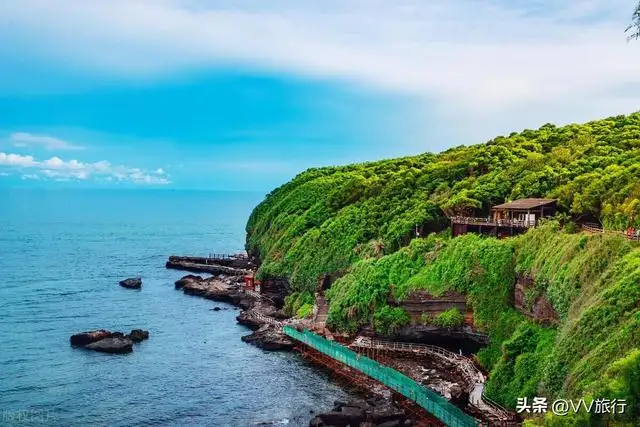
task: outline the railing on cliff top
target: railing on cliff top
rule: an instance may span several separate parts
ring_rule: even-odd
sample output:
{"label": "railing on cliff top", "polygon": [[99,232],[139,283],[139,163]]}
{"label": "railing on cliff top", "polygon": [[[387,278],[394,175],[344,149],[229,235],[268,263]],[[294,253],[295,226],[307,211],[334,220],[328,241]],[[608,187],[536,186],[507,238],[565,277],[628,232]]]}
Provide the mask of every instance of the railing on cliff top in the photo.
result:
{"label": "railing on cliff top", "polygon": [[536,226],[536,220],[526,220],[504,219],[499,219],[495,220],[491,218],[467,217],[458,216],[454,216],[449,219],[455,224],[478,225],[483,225],[496,227],[507,227],[528,228]]}
{"label": "railing on cliff top", "polygon": [[476,382],[484,382],[484,375],[478,370],[470,359],[452,352],[441,347],[423,344],[417,344],[383,340],[373,340],[367,337],[358,337],[349,347],[356,348],[374,348],[395,351],[406,352],[423,355],[434,355],[441,358],[458,367],[464,374],[469,384],[467,391],[472,389]]}
{"label": "railing on cliff top", "polygon": [[[492,414],[504,422],[515,420],[515,415],[502,406],[487,397],[484,392],[484,387],[485,377],[469,358],[457,354],[441,347],[423,344],[407,343],[384,340],[376,340],[366,337],[358,337],[349,347],[358,348],[371,348],[384,349],[394,351],[408,352],[416,354],[434,356],[441,358],[458,367],[464,374],[468,383],[466,391],[470,392],[479,384],[482,388],[482,392],[480,398],[485,405],[490,407]],[[479,406],[477,401],[474,406]]]}
{"label": "railing on cliff top", "polygon": [[623,236],[630,240],[639,241],[640,239],[640,230],[623,231],[615,230],[606,230],[602,228],[599,224],[588,223],[580,224],[583,231],[596,234],[601,233],[614,234]]}
{"label": "railing on cliff top", "polygon": [[285,334],[346,365],[359,371],[393,389],[416,403],[448,426],[457,427],[476,426],[480,425],[479,421],[470,416],[438,394],[397,371],[359,354],[335,342],[327,340],[307,330],[301,332],[291,326],[284,326],[283,330]]}
{"label": "railing on cliff top", "polygon": [[309,323],[309,319],[300,319],[294,318],[281,321],[269,316],[264,315],[258,311],[249,310],[244,312],[246,316],[264,324],[266,324],[282,329],[286,325],[298,325],[296,326],[304,325]]}
{"label": "railing on cliff top", "polygon": [[249,289],[245,289],[244,292],[248,295],[258,300],[263,300],[268,302],[273,305],[275,305],[275,303],[273,299],[265,295]]}

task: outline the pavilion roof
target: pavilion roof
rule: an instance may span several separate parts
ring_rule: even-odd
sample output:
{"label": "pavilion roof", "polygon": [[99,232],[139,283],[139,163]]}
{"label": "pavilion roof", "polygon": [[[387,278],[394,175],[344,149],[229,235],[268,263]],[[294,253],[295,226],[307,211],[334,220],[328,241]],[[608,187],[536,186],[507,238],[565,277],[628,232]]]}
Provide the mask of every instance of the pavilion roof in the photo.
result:
{"label": "pavilion roof", "polygon": [[552,204],[556,202],[556,199],[530,198],[521,199],[515,200],[511,202],[498,205],[493,207],[493,209],[504,210],[519,210],[532,209]]}

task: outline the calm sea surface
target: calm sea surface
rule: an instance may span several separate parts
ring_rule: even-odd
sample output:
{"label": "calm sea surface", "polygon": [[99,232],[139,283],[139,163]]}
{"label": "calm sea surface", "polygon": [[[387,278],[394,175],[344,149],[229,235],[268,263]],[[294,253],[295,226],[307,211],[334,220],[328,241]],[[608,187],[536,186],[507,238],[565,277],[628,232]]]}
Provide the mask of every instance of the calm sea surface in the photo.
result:
{"label": "calm sea surface", "polygon": [[[170,254],[206,255],[210,252],[234,252],[243,250],[244,227],[250,211],[262,198],[262,194],[248,193],[110,190],[0,190],[0,425],[118,426],[193,425],[229,426],[272,425],[308,425],[310,410],[328,409],[335,399],[344,398],[346,393],[320,373],[305,365],[296,354],[268,353],[242,342],[239,338],[250,331],[235,322],[236,310],[210,311],[217,304],[175,291],[173,282],[186,273],[166,270],[163,265]],[[151,339],[135,346],[132,355],[111,355],[71,348],[68,339],[72,333],[98,328],[125,331],[135,328],[149,329]],[[128,290],[118,286],[118,280],[138,275],[144,279],[142,291]]]}

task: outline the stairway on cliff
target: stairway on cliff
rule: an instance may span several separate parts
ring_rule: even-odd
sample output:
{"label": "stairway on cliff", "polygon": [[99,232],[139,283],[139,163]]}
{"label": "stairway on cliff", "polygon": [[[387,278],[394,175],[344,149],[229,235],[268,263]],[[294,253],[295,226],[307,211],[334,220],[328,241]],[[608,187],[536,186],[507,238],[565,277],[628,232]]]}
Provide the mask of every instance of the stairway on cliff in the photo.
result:
{"label": "stairway on cliff", "polygon": [[323,328],[326,326],[326,322],[328,315],[328,305],[326,299],[323,294],[316,294],[316,299],[314,309],[314,313],[313,320],[315,324],[321,328]]}

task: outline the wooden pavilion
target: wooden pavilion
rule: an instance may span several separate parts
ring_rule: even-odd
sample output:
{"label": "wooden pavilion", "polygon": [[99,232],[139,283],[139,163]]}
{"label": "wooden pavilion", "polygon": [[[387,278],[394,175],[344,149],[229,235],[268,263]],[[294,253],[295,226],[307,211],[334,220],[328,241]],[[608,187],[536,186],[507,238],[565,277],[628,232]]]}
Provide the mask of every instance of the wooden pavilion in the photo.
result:
{"label": "wooden pavilion", "polygon": [[463,217],[457,216],[451,218],[452,224],[452,236],[456,236],[472,232],[500,237],[504,237],[511,236],[525,232],[529,228],[536,227],[541,219],[555,215],[557,204],[555,199],[529,198],[525,198],[495,206],[491,210],[490,216],[486,218],[472,217]]}

